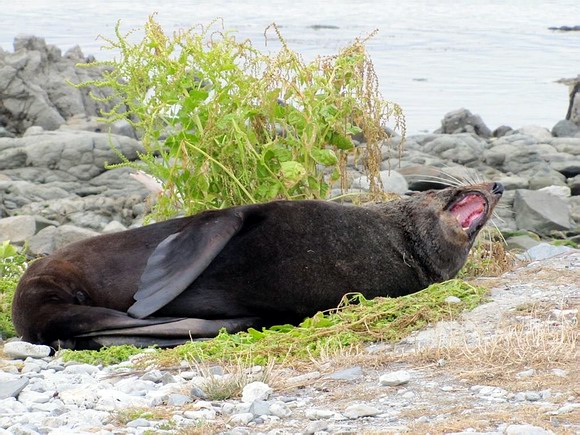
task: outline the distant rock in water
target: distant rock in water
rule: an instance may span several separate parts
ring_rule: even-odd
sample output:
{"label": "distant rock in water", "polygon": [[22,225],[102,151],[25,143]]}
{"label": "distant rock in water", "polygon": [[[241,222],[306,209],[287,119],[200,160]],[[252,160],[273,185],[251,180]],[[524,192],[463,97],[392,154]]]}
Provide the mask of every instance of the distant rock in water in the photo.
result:
{"label": "distant rock in water", "polygon": [[575,25],[577,26],[566,26],[554,27],[550,27],[547,29],[554,31],[580,31],[580,25]]}
{"label": "distant rock in water", "polygon": [[463,108],[458,110],[447,113],[442,121],[442,125],[440,129],[436,130],[434,133],[454,134],[463,133],[472,133],[481,137],[488,138],[492,136],[492,132],[485,124],[480,116],[472,113],[468,110]]}

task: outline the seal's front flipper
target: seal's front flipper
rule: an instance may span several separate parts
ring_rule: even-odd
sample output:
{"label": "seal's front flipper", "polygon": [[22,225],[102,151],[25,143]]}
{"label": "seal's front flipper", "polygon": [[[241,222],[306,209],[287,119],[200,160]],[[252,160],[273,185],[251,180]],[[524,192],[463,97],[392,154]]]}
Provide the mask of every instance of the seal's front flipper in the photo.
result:
{"label": "seal's front flipper", "polygon": [[[241,318],[208,320],[204,319],[177,319],[171,322],[152,325],[97,331],[75,337],[76,348],[91,348],[96,347],[127,344],[142,347],[154,345],[161,347],[171,347],[182,344],[195,339],[212,338],[218,335],[219,331],[224,328],[230,333],[235,333],[253,327],[260,327],[262,319],[255,317],[245,317]],[[155,322],[155,317],[150,320]],[[141,321],[133,319],[137,322]]]}
{"label": "seal's front flipper", "polygon": [[128,309],[128,314],[136,318],[142,319],[159,310],[178,296],[202,273],[243,225],[243,218],[239,212],[230,211],[229,213],[223,211],[219,214],[208,213],[202,222],[198,220],[193,221],[179,232],[168,237],[159,244],[149,258],[145,269],[141,277],[139,288],[133,298],[137,301]]}

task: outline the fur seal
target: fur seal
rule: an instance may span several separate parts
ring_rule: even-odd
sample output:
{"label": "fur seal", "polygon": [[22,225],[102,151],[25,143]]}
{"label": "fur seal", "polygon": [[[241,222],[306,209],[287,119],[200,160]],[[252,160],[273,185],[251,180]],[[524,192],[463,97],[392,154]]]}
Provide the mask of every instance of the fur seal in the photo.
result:
{"label": "fur seal", "polygon": [[103,235],[69,245],[49,256],[32,263],[17,286],[13,303],[13,320],[16,330],[26,342],[47,344],[56,348],[91,349],[117,344],[173,346],[195,338],[214,337],[222,327],[232,332],[249,328],[299,322],[318,311],[336,307],[346,292],[361,292],[368,298],[383,296],[397,297],[418,291],[433,283],[453,278],[463,265],[476,235],[489,218],[504,189],[500,183],[488,183],[421,192],[399,200],[360,207],[323,201],[279,201],[203,212],[193,216],[174,219],[118,233]]}

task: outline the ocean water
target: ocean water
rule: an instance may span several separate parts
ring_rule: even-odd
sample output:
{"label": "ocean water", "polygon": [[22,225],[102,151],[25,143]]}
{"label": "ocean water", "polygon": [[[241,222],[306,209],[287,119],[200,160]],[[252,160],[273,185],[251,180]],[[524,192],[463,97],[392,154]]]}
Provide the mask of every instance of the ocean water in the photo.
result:
{"label": "ocean water", "polygon": [[35,34],[64,50],[79,44],[85,54],[93,54],[98,60],[114,57],[115,53],[101,50],[103,42],[97,35],[112,37],[118,19],[124,32],[141,26],[154,11],[166,32],[208,23],[219,16],[226,28],[236,30],[240,38],[250,38],[257,48],[275,51],[275,45],[264,43],[264,30],[272,22],[277,23],[290,46],[308,59],[334,53],[357,37],[364,37],[377,28],[379,33],[366,43],[377,72],[383,97],[400,104],[405,112],[409,133],[435,130],[446,112],[464,107],[480,115],[491,129],[504,125],[516,127],[533,124],[549,128],[565,116],[568,103],[568,88],[554,81],[580,75],[580,32],[553,32],[547,27],[580,24],[580,2],[576,0],[539,1],[535,0],[359,0],[295,1],[265,0],[152,0],[132,1],[0,0],[0,48],[11,51],[14,37],[19,34]]}

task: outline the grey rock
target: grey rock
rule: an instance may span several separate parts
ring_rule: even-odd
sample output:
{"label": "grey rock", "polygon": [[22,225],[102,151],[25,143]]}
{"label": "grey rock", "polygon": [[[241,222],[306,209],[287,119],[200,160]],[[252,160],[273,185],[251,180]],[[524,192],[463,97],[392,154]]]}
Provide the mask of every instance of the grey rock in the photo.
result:
{"label": "grey rock", "polygon": [[346,417],[350,419],[354,419],[364,417],[375,416],[382,413],[381,411],[375,407],[365,404],[353,404],[349,405],[343,413]]}
{"label": "grey rock", "polygon": [[71,50],[63,57],[60,50],[55,46],[47,45],[43,39],[32,36],[18,36],[14,43],[15,53],[4,53],[2,67],[0,67],[0,87],[3,91],[3,99],[2,116],[9,121],[5,127],[12,133],[21,134],[32,125],[41,126],[48,130],[54,130],[75,114],[99,115],[100,110],[110,110],[116,101],[101,102],[89,98],[89,91],[102,98],[110,95],[111,91],[103,88],[90,87],[83,89],[78,89],[68,84],[67,80],[77,83],[92,79],[98,79],[105,68],[77,68],[77,63],[85,63],[90,59],[84,58],[79,48]]}
{"label": "grey rock", "polygon": [[386,386],[396,386],[405,384],[409,382],[411,378],[411,374],[407,371],[403,370],[393,372],[384,374],[380,376],[379,381],[380,384]]}
{"label": "grey rock", "polygon": [[535,426],[526,424],[520,425],[509,425],[505,430],[505,435],[552,435],[555,434],[551,431],[546,430],[540,427]]}
{"label": "grey rock", "polygon": [[570,208],[568,203],[559,197],[543,192],[524,190],[517,190],[514,200],[514,210],[516,223],[519,229],[524,229],[548,235],[550,231],[557,230],[567,230],[571,228],[573,224],[570,217]]}
{"label": "grey rock", "polygon": [[514,131],[513,130],[510,126],[503,125],[499,127],[498,127],[493,131],[492,136],[496,138],[499,138],[504,136]]}
{"label": "grey rock", "polygon": [[0,381],[0,401],[12,397],[17,397],[21,392],[29,383],[29,379],[25,377],[20,378],[15,380],[9,381]]}
{"label": "grey rock", "polygon": [[304,430],[303,434],[308,435],[310,435],[318,433],[322,433],[328,429],[329,425],[327,421],[323,420],[317,420],[309,423]]}
{"label": "grey rock", "polygon": [[235,425],[246,425],[251,422],[254,418],[254,414],[250,413],[241,413],[239,414],[235,414],[230,417],[229,422],[230,424]]}
{"label": "grey rock", "polygon": [[244,387],[242,391],[242,402],[247,403],[252,403],[257,400],[268,400],[273,391],[270,386],[262,382],[257,381],[249,384]]}
{"label": "grey rock", "polygon": [[29,252],[33,255],[46,255],[51,253],[60,248],[77,241],[83,240],[87,238],[99,235],[99,233],[88,229],[81,228],[69,224],[58,227],[48,227],[40,231],[29,240]]}
{"label": "grey rock", "polygon": [[550,163],[551,168],[568,178],[574,177],[580,174],[580,158],[575,158],[574,156],[570,155],[567,156],[563,155],[562,160],[556,161],[552,160]]}
{"label": "grey rock", "polygon": [[556,137],[580,137],[580,126],[569,120],[561,120],[555,124],[551,131],[552,135]]}
{"label": "grey rock", "polygon": [[335,416],[335,412],[328,410],[318,409],[314,409],[310,408],[305,411],[305,417],[308,419],[312,420],[327,419],[331,418]]}
{"label": "grey rock", "polygon": [[580,175],[578,175],[574,177],[567,180],[567,184],[571,191],[571,195],[576,196],[580,196]]}
{"label": "grey rock", "polygon": [[353,367],[338,371],[324,377],[327,379],[352,381],[353,380],[360,379],[363,375],[363,369],[359,366]]}
{"label": "grey rock", "polygon": [[100,372],[99,368],[93,365],[89,364],[72,364],[67,366],[62,370],[64,374],[84,374],[88,375],[93,376]]}
{"label": "grey rock", "polygon": [[534,125],[528,125],[519,128],[513,132],[515,134],[519,134],[532,137],[539,141],[543,141],[548,140],[552,138],[551,132],[547,129],[543,127]]}
{"label": "grey rock", "polygon": [[211,420],[216,418],[216,411],[212,409],[202,409],[198,410],[189,410],[184,412],[183,417],[194,420]]}
{"label": "grey rock", "polygon": [[490,137],[492,134],[490,129],[485,124],[480,116],[472,114],[469,110],[463,108],[458,110],[447,113],[442,121],[441,128],[436,131],[436,133],[452,134],[463,133],[461,132],[473,133],[482,137]]}
{"label": "grey rock", "polygon": [[173,394],[168,397],[167,401],[167,405],[170,406],[181,406],[192,402],[192,400],[190,397],[180,394]]}
{"label": "grey rock", "polygon": [[125,426],[133,428],[144,427],[150,427],[152,423],[148,420],[144,418],[137,418],[137,419],[127,422]]}
{"label": "grey rock", "polygon": [[279,418],[286,418],[293,414],[292,413],[292,412],[286,404],[280,401],[275,401],[275,402],[271,404],[269,410],[270,414],[275,416]]}
{"label": "grey rock", "polygon": [[22,341],[12,341],[4,344],[3,352],[11,358],[18,359],[24,359],[29,357],[34,358],[42,358],[46,357],[50,355],[51,351],[50,347],[43,345],[37,345],[29,343]]}
{"label": "grey rock", "polygon": [[566,246],[555,246],[544,242],[530,248],[525,252],[518,257],[526,260],[537,261],[543,260],[574,251],[574,249]]}
{"label": "grey rock", "polygon": [[486,142],[482,139],[472,134],[464,133],[463,134],[445,135],[441,135],[426,143],[422,146],[422,151],[439,157],[445,160],[463,165],[468,165],[478,161],[486,147]]}
{"label": "grey rock", "polygon": [[445,298],[445,302],[449,304],[456,304],[461,303],[461,299],[455,296],[447,296],[449,297]]}
{"label": "grey rock", "polygon": [[8,240],[14,243],[21,243],[33,236],[36,230],[36,222],[34,216],[14,216],[0,219],[0,241]]}
{"label": "grey rock", "polygon": [[251,413],[256,417],[266,415],[270,415],[270,405],[271,405],[268,401],[260,400],[256,400],[251,403],[251,405],[249,411]]}
{"label": "grey rock", "polygon": [[533,238],[528,235],[519,235],[517,236],[513,236],[506,239],[506,242],[508,250],[518,249],[519,250],[526,250],[535,246],[541,242],[538,240]]}
{"label": "grey rock", "polygon": [[571,190],[568,186],[550,185],[552,186],[547,186],[538,190],[538,191],[548,193],[566,200],[571,196]]}

